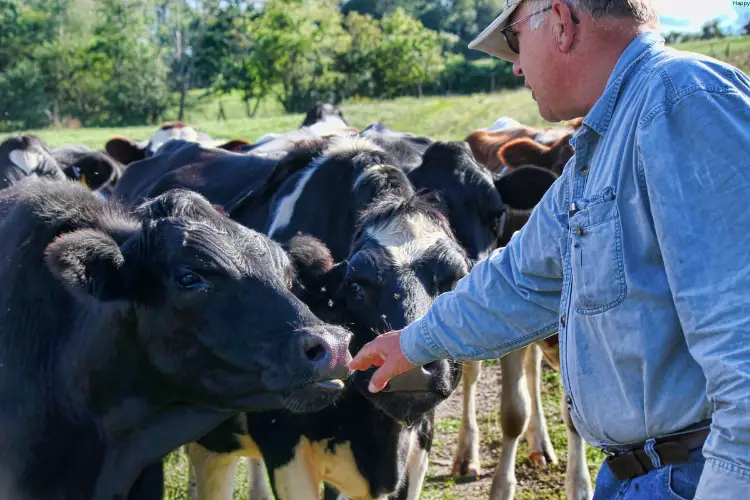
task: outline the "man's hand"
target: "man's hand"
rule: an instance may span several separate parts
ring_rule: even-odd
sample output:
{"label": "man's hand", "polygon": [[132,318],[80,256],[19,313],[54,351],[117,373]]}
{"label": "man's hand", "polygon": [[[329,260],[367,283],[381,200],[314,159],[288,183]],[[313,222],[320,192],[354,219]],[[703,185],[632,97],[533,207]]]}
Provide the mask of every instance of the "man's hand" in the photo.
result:
{"label": "man's hand", "polygon": [[381,391],[391,378],[417,367],[410,363],[403,353],[400,346],[400,330],[383,334],[363,347],[349,364],[349,369],[363,371],[372,366],[380,367],[373,375],[369,384],[369,391],[375,393]]}

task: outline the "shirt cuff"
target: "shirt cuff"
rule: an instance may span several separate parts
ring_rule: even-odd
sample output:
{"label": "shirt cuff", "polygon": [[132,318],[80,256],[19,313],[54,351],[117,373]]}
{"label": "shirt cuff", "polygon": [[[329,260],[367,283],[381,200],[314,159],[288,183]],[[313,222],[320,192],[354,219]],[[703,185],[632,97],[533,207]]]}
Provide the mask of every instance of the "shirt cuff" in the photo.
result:
{"label": "shirt cuff", "polygon": [[400,346],[403,353],[409,362],[416,366],[422,366],[428,363],[442,358],[447,356],[440,353],[435,343],[432,339],[422,318],[412,323],[402,330],[400,337]]}
{"label": "shirt cuff", "polygon": [[695,500],[734,500],[742,498],[747,498],[750,491],[750,470],[716,459],[707,459],[704,466],[696,493]]}

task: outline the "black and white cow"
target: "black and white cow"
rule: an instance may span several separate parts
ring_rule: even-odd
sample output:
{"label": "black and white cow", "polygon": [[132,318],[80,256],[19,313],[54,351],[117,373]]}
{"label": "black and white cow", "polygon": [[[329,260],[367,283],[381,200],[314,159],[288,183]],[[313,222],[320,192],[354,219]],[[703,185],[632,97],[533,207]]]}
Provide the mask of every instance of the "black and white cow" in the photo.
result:
{"label": "black and white cow", "polygon": [[341,109],[329,103],[318,103],[310,108],[306,114],[305,118],[300,127],[308,127],[316,123],[332,121],[339,122],[346,126],[348,126]]}
{"label": "black and white cow", "polygon": [[319,410],[339,398],[347,375],[349,331],[319,321],[292,293],[294,274],[289,257],[277,243],[224,217],[198,194],[172,190],[129,213],[119,203],[97,199],[93,193],[76,182],[29,178],[0,192],[0,336],[0,493],[0,498],[27,500],[42,498],[124,499],[141,469],[185,443],[196,439],[238,411],[289,408],[296,411]]}
{"label": "black and white cow", "polygon": [[[505,246],[514,232],[520,229],[528,219],[533,209],[559,175],[546,165],[518,167],[499,175],[479,166],[467,142],[435,142],[421,154],[422,162],[417,168],[409,170],[409,178],[417,189],[427,189],[437,193],[440,205],[446,213],[458,240],[472,259],[485,259],[494,248]],[[513,498],[516,481],[514,472],[518,442],[525,430],[532,461],[541,464],[557,461],[547,430],[541,403],[541,361],[542,355],[553,368],[559,369],[557,335],[537,344],[504,356],[500,361],[503,375],[501,417],[503,440],[501,460],[496,472],[490,498]],[[463,413],[453,471],[456,476],[476,476],[481,474],[479,458],[479,429],[476,419],[476,385],[481,372],[481,362],[465,362],[463,366]],[[563,404],[562,413],[567,426],[569,455],[566,476],[566,489],[568,498],[580,500],[590,497],[591,490],[583,442],[570,421],[567,408]],[[377,127],[381,144],[387,144],[391,151],[411,151],[415,156],[420,154],[408,139],[403,141],[403,133],[391,131],[384,127]]]}
{"label": "black and white cow", "polygon": [[67,178],[79,181],[90,189],[106,198],[110,196],[116,183],[121,175],[124,166],[117,161],[104,151],[94,150],[82,145],[70,145],[52,149],[51,153],[65,174]]}
{"label": "black and white cow", "polygon": [[[319,304],[326,305],[319,314],[332,316],[355,332],[351,345],[353,353],[379,333],[400,328],[422,315],[439,293],[449,290],[468,272],[468,260],[452,234],[448,222],[432,202],[416,195],[406,175],[380,147],[363,138],[346,137],[304,142],[291,150],[268,177],[264,185],[230,208],[233,219],[257,228],[261,221],[254,215],[260,212],[267,217],[261,230],[281,242],[289,241],[301,232],[325,242],[335,263],[321,278]],[[460,378],[460,366],[443,360],[394,381],[387,392],[373,395],[366,390],[371,372],[356,375],[347,382],[346,395],[332,408],[300,420],[283,412],[270,412],[229,423],[189,447],[202,498],[224,498],[231,493],[234,455],[265,459],[277,498],[315,499],[321,480],[354,498],[417,498],[423,481],[432,434],[432,419],[435,406],[449,396]],[[189,188],[201,190],[210,175],[242,192],[246,190],[220,169],[221,160],[202,165],[204,174],[190,176]],[[325,459],[326,467],[315,467],[315,460]],[[120,186],[129,185],[125,178]]]}
{"label": "black and white cow", "polygon": [[391,155],[398,166],[408,172],[420,165],[424,154],[427,150],[435,141],[428,137],[420,136],[407,132],[402,132],[394,131],[390,129],[382,123],[376,122],[363,129],[360,136],[368,139],[377,144]]}
{"label": "black and white cow", "polygon": [[47,146],[41,139],[33,135],[20,135],[7,138],[0,145],[0,189],[5,189],[29,177],[36,177],[57,180],[62,180],[66,178],[65,174]]}
{"label": "black and white cow", "polygon": [[0,189],[7,187],[29,176],[62,180],[66,178],[78,181],[105,198],[109,196],[120,175],[122,166],[105,152],[92,150],[84,146],[65,146],[52,149],[39,138],[31,134],[7,138],[0,146]]}
{"label": "black and white cow", "polygon": [[185,125],[182,121],[165,122],[148,140],[135,140],[125,137],[117,136],[108,140],[105,146],[106,152],[117,161],[126,166],[154,155],[167,143],[173,139],[198,143],[211,147],[215,147],[232,151],[249,146],[249,142],[239,139],[228,141],[214,139],[204,132]]}

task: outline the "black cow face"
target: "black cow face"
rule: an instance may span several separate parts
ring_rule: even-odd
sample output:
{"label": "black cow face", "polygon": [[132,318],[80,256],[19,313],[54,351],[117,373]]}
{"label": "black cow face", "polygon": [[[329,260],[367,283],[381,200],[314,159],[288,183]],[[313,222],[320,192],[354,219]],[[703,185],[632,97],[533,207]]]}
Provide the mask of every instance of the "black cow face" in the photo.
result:
{"label": "black cow face", "polygon": [[120,315],[121,334],[133,339],[169,389],[168,393],[193,404],[231,410],[253,410],[286,406],[302,412],[317,409],[332,403],[343,384],[329,380],[347,378],[349,332],[321,322],[291,291],[295,277],[290,260],[279,244],[222,216],[203,197],[187,191],[170,191],[135,210],[142,222],[140,230],[125,229],[108,233],[87,228],[62,235],[47,250],[49,267],[82,301],[97,300],[105,306],[105,314]]}
{"label": "black cow face", "polygon": [[4,189],[23,180],[28,177],[32,176],[57,180],[65,179],[64,173],[50,152],[46,144],[37,137],[32,135],[22,135],[8,138],[0,144],[0,189]]}
{"label": "black cow face", "polygon": [[[333,291],[327,304],[332,318],[345,324],[355,333],[350,347],[353,355],[379,334],[403,328],[423,315],[440,294],[451,290],[469,270],[468,259],[450,231],[447,223],[428,201],[415,197],[407,201],[397,198],[376,203],[363,218],[361,228],[355,238],[352,252],[346,261],[333,266],[329,272],[320,275],[319,288],[312,289],[313,293],[324,288]],[[354,373],[352,384],[384,411],[398,420],[408,421],[430,410],[452,393],[460,377],[460,365],[447,361],[439,361],[427,365],[420,370],[420,376],[411,378],[410,387],[406,387],[394,378],[394,386],[400,386],[398,391],[370,394],[367,387],[374,370]],[[319,307],[326,306],[322,301],[318,301]]]}
{"label": "black cow face", "polygon": [[505,208],[503,201],[495,187],[491,174],[476,163],[466,142],[437,142],[425,152],[422,164],[409,173],[409,178],[417,189],[426,189],[438,194],[440,205],[447,215],[453,231],[470,258],[476,261],[484,259],[496,248],[498,238],[504,226]]}

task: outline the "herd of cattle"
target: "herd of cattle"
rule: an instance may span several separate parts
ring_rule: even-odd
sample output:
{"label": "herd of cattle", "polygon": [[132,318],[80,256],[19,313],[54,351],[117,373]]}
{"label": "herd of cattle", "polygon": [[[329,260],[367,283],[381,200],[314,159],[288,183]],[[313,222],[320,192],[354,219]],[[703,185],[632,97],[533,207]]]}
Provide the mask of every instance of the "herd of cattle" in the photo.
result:
{"label": "herd of cattle", "polygon": [[[381,394],[367,391],[370,372],[348,372],[350,356],[378,334],[403,327],[423,315],[439,294],[451,290],[476,262],[507,243],[561,172],[573,152],[569,140],[581,121],[539,131],[505,117],[461,141],[443,142],[373,124],[360,131],[350,126],[336,107],[318,104],[298,129],[249,141],[217,141],[181,123],[166,123],[147,141],[114,136],[101,151],[73,145],[52,149],[33,135],[13,136],[0,144],[0,388],[0,499],[162,499],[164,488],[162,458],[184,444],[194,477],[191,495],[204,500],[231,500],[238,457],[250,457],[250,499],[317,500],[324,482],[326,499],[418,499],[427,470],[436,407],[451,395],[463,376],[464,407],[453,473],[469,477],[481,474],[475,392],[481,363],[436,362],[393,379]],[[492,485],[492,499],[514,498],[517,444],[524,431],[535,463],[557,462],[542,411],[540,381],[542,355],[554,367],[560,366],[555,337],[502,358],[502,456]],[[572,427],[564,402],[561,409],[568,428],[567,498],[590,499],[591,489],[583,442]]]}

